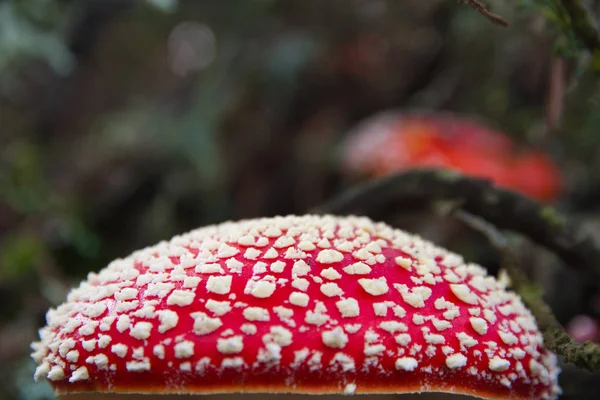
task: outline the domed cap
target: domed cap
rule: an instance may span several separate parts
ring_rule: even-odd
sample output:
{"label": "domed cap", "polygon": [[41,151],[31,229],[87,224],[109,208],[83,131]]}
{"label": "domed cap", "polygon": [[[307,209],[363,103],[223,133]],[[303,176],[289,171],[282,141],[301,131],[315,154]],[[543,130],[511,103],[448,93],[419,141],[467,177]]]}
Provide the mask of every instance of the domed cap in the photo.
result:
{"label": "domed cap", "polygon": [[533,318],[517,296],[475,264],[465,264],[461,257],[415,236],[363,217],[290,216],[230,222],[198,229],[115,261],[97,274],[89,274],[88,279],[70,293],[66,302],[47,314],[48,325],[40,331],[41,341],[34,344],[33,358],[39,363],[35,377],[48,379],[58,394],[91,391],[129,393],[218,393],[222,392],[357,393],[452,392],[488,398],[553,399],[558,395],[556,357],[543,347],[543,340]]}

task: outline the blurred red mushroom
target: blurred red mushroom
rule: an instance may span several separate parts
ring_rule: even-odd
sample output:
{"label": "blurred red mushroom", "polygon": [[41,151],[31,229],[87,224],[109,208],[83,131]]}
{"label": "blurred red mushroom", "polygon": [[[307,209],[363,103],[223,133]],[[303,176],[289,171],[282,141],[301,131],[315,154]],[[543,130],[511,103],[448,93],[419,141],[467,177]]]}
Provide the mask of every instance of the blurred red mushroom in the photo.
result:
{"label": "blurred red mushroom", "polygon": [[381,176],[411,168],[426,167],[445,167],[460,171],[465,174],[489,179],[497,185],[516,191],[541,201],[551,201],[557,198],[561,190],[560,172],[551,159],[539,151],[531,150],[520,152],[510,138],[479,123],[447,114],[419,113],[402,115],[391,112],[386,112],[367,119],[361,123],[350,133],[343,150],[344,170],[355,176]]}

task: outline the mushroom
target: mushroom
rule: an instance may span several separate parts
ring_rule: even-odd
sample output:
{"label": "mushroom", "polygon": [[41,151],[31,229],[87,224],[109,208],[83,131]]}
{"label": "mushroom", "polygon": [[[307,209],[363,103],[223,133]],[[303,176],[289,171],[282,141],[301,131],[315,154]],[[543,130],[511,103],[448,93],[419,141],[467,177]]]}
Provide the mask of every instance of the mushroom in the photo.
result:
{"label": "mushroom", "polygon": [[309,215],[254,219],[203,227],[114,261],[98,273],[93,273],[69,294],[66,302],[47,313],[47,326],[40,330],[40,341],[33,344],[33,358],[38,364],[34,379],[46,378],[58,395],[83,393],[196,394],[237,393],[363,394],[443,392],[486,398],[553,399],[558,395],[556,356],[545,348],[535,321],[518,296],[476,264],[465,263],[461,257],[421,238],[364,217],[313,216]]}
{"label": "mushroom", "polygon": [[542,152],[531,150],[519,152],[508,137],[476,122],[448,114],[419,113],[403,114],[392,112],[385,112],[366,119],[350,132],[343,148],[343,157],[344,169],[349,175],[358,176],[366,175],[381,176],[415,167],[443,167],[457,170],[465,174],[489,179],[497,185],[517,191],[542,201],[552,201],[560,194],[561,186],[560,172],[554,163]]}

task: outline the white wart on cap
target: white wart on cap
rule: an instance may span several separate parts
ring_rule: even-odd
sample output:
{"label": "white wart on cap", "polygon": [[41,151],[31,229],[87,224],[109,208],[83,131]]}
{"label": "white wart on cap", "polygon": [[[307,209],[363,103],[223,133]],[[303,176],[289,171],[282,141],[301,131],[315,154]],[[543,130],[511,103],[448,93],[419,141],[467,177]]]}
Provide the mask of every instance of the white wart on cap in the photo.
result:
{"label": "white wart on cap", "polygon": [[97,392],[164,393],[273,392],[292,393],[370,393],[453,392],[488,398],[553,399],[558,396],[556,357],[543,347],[543,341],[534,319],[517,296],[475,264],[465,264],[461,257],[417,237],[363,217],[291,216],[229,222],[198,229],[115,261],[72,291],[65,303],[47,313],[47,326],[39,331],[41,340],[33,344],[37,378],[47,378],[57,393]]}

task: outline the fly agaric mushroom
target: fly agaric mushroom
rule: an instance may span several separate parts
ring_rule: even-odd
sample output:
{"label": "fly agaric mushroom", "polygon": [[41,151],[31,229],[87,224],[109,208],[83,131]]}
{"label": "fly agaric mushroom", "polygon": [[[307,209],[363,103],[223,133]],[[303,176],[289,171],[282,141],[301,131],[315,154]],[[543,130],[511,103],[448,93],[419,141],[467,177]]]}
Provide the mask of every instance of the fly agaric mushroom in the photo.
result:
{"label": "fly agaric mushroom", "polygon": [[483,398],[552,399],[558,396],[556,356],[545,349],[534,319],[518,297],[478,265],[465,263],[461,257],[415,236],[363,217],[309,216],[289,216],[229,222],[198,229],[119,259],[98,273],[90,273],[86,281],[70,293],[65,303],[47,313],[47,326],[40,330],[41,340],[33,344],[33,359],[39,364],[34,378],[47,378],[58,395],[86,392],[106,392],[156,394],[226,393],[237,392],[326,394],[438,392],[465,394]]}
{"label": "fly agaric mushroom", "polygon": [[531,150],[520,154],[508,137],[478,123],[446,114],[417,113],[405,115],[390,112],[386,112],[367,119],[361,123],[350,133],[343,150],[344,169],[352,175],[362,175],[381,176],[411,168],[422,167],[442,167],[454,169],[465,174],[489,179],[497,185],[514,190],[542,201],[554,200],[560,193],[561,186],[559,170],[547,156],[538,151]]}

